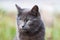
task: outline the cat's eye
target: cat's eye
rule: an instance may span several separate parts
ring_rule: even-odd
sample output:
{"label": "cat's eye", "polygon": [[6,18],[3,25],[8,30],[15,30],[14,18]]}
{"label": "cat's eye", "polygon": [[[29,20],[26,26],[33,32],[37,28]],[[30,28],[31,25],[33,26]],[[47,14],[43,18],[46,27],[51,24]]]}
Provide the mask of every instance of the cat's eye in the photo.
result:
{"label": "cat's eye", "polygon": [[28,20],[29,19],[26,19],[26,23]]}
{"label": "cat's eye", "polygon": [[22,18],[18,19],[21,20],[21,19]]}

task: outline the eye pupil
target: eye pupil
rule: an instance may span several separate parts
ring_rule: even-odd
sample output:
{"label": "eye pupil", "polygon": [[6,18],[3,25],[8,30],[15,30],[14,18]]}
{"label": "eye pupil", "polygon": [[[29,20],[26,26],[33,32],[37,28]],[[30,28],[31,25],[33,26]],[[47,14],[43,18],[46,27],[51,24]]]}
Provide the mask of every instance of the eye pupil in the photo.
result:
{"label": "eye pupil", "polygon": [[21,20],[20,18],[19,20]]}
{"label": "eye pupil", "polygon": [[26,19],[26,23],[28,20],[29,19]]}

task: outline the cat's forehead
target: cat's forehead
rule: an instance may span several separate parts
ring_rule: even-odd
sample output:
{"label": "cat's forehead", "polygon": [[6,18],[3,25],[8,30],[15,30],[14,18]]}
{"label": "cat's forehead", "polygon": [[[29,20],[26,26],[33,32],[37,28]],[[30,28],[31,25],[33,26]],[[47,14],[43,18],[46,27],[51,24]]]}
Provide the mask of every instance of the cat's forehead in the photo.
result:
{"label": "cat's forehead", "polygon": [[30,10],[31,9],[23,9],[22,13],[28,13]]}
{"label": "cat's forehead", "polygon": [[21,16],[28,16],[31,11],[30,9],[25,9],[21,12]]}

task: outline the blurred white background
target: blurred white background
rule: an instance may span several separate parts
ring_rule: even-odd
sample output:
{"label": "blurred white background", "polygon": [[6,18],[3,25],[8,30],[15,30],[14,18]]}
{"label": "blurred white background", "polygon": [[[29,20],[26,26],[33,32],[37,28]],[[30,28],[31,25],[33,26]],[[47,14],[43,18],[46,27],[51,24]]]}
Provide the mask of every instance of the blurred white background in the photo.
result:
{"label": "blurred white background", "polygon": [[22,8],[31,8],[35,5],[38,5],[41,13],[42,14],[42,18],[45,23],[49,25],[52,23],[54,18],[53,19],[53,15],[56,11],[56,13],[60,13],[60,0],[0,0],[0,8],[2,8],[8,11],[17,11],[15,5],[16,4],[20,6]]}

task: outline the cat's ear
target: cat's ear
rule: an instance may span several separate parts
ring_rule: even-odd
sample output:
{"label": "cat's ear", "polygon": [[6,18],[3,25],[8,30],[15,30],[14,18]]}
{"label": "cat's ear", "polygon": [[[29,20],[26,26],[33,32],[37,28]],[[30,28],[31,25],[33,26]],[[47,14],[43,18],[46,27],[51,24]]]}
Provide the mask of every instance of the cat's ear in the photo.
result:
{"label": "cat's ear", "polygon": [[18,16],[20,16],[22,12],[21,6],[20,8],[16,3],[15,5],[16,7],[18,12]]}
{"label": "cat's ear", "polygon": [[19,7],[16,3],[15,5],[18,10],[22,10],[21,7]]}
{"label": "cat's ear", "polygon": [[39,15],[39,9],[37,5],[36,5],[34,6],[33,6],[32,10],[31,8],[32,15],[37,16]]}

